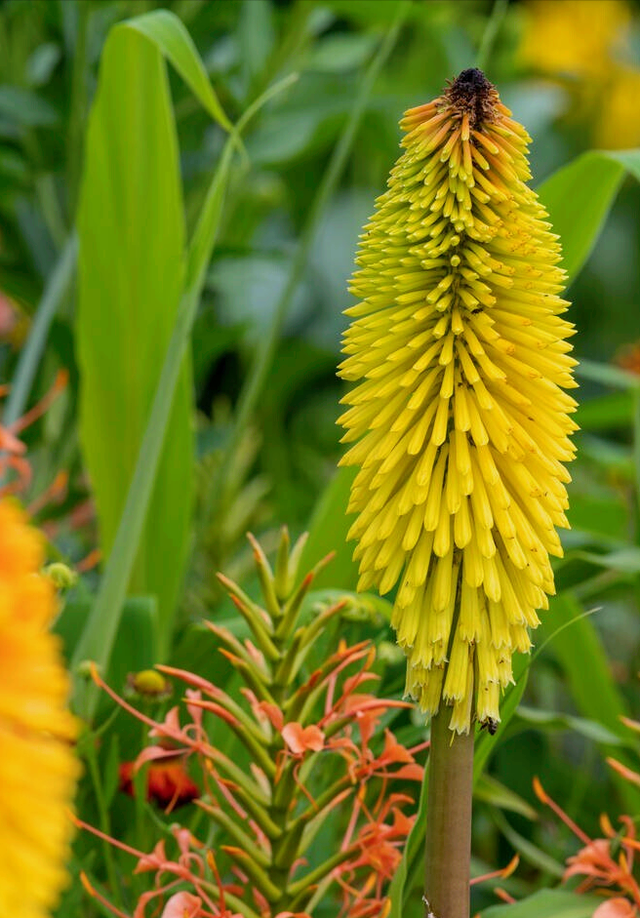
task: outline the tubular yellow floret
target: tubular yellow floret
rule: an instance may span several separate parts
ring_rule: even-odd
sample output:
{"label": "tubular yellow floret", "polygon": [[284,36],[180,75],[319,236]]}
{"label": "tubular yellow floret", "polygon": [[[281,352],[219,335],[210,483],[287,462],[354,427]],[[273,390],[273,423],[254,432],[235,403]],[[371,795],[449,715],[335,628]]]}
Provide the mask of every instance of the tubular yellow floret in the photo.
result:
{"label": "tubular yellow floret", "polygon": [[511,655],[530,648],[529,630],[539,624],[537,613],[554,589],[549,556],[563,554],[555,527],[567,527],[566,462],[572,459],[575,401],[562,390],[575,386],[569,343],[574,327],[562,317],[569,304],[559,296],[564,286],[560,245],[534,192],[528,187],[527,136],[480,70],[464,70],[437,100],[408,111],[402,121],[404,149],[362,235],[350,290],[360,301],[346,312],[353,320],[345,335],[340,376],[356,385],[343,400],[347,408],[340,420],[350,447],[341,464],[358,466],[348,511],[358,514],[349,535],[359,542],[354,555],[360,565],[360,589],[397,590],[392,622],[408,659],[407,690],[430,715],[443,703],[453,706],[451,728],[466,733],[475,715],[480,722],[498,721],[500,692],[512,680]]}

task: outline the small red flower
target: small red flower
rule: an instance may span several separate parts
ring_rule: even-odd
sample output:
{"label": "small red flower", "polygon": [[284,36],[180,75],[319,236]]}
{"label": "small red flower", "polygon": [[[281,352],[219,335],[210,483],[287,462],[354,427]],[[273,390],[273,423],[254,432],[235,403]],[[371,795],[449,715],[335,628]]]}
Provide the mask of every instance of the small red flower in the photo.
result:
{"label": "small red flower", "polygon": [[[172,756],[159,760],[150,765],[147,772],[147,800],[153,800],[167,812],[191,802],[200,797],[200,790],[186,772],[181,756]],[[135,796],[133,780],[135,773],[135,762],[125,762],[119,766],[120,789],[131,796]]]}

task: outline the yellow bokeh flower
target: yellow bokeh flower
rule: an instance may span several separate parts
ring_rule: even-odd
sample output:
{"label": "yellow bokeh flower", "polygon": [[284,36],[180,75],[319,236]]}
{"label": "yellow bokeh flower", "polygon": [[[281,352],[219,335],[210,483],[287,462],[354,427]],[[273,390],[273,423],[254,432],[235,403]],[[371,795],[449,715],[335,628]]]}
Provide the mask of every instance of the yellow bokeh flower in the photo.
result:
{"label": "yellow bokeh flower", "polygon": [[640,97],[640,69],[619,66],[613,70],[610,81],[603,87],[602,101],[598,109],[598,115],[593,122],[593,139],[595,146],[605,149],[626,149],[640,146],[640,107],[637,102]]}
{"label": "yellow bokeh flower", "polygon": [[408,658],[407,689],[428,713],[437,713],[441,699],[453,707],[451,729],[468,732],[474,715],[483,724],[499,719],[500,691],[512,680],[511,653],[530,650],[530,632],[554,588],[549,556],[563,554],[555,526],[567,526],[566,463],[575,453],[568,436],[577,427],[570,417],[577,403],[561,389],[574,386],[568,339],[574,328],[561,317],[569,305],[559,295],[564,285],[560,248],[536,195],[528,186],[527,132],[516,123],[480,70],[465,70],[437,100],[405,113],[403,151],[362,237],[351,289],[361,302],[346,311],[354,320],[345,335],[341,377],[359,384],[342,400],[351,407],[341,416],[346,441],[356,441],[341,463],[360,466],[352,488],[349,510],[358,514],[349,536],[359,541],[353,556],[360,561],[360,590],[375,586],[384,594],[399,584],[391,621]]}
{"label": "yellow bokeh flower", "polygon": [[623,47],[632,19],[629,4],[623,0],[529,0],[522,6],[525,25],[520,52],[523,61],[538,70],[550,74],[591,79],[608,79],[613,60]]}
{"label": "yellow bokeh flower", "polygon": [[632,8],[626,0],[528,0],[522,8],[523,30],[519,54],[524,65],[564,86],[569,92],[571,119],[588,125],[592,142],[598,147],[612,149],[634,147],[640,143],[640,110],[636,102],[640,85],[640,69],[633,61],[631,36],[635,24]]}
{"label": "yellow bokeh flower", "polygon": [[18,505],[8,500],[0,502],[0,846],[0,915],[40,918],[48,915],[66,881],[65,863],[72,828],[68,813],[79,769],[72,747],[76,734],[76,723],[66,708],[69,681],[63,666],[57,639],[48,632],[57,607],[52,581],[38,573],[43,561],[43,544],[39,533],[28,525]]}

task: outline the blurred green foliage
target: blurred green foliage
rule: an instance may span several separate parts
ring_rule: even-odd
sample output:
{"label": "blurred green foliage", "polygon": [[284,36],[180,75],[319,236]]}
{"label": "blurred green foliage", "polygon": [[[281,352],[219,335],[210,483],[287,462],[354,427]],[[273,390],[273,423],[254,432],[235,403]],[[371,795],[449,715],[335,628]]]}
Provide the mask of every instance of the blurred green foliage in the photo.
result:
{"label": "blurred green foliage", "polygon": [[[399,12],[397,0],[172,0],[5,0],[0,5],[0,379],[13,380],[43,295],[73,236],[83,171],[88,116],[107,32],[118,22],[161,7],[177,14],[192,36],[223,109],[234,124],[274,82],[293,74],[291,83],[262,108],[243,136],[247,153],[233,161],[214,255],[209,263],[192,336],[196,445],[195,496],[190,559],[169,659],[233,687],[233,671],[203,638],[198,619],[207,614],[243,632],[213,576],[220,567],[253,590],[243,532],[250,527],[274,546],[278,524],[312,531],[304,561],[310,566],[333,547],[340,555],[318,586],[339,591],[354,589],[343,515],[345,480],[333,478],[340,449],[335,421],[342,390],[335,373],[356,239],[397,155],[401,112],[438,94],[446,80],[473,63],[494,4],[481,0],[414,0],[370,90],[364,83]],[[600,809],[640,815],[638,796],[605,768],[605,751],[637,769],[638,747],[617,716],[640,716],[637,674],[640,663],[640,378],[611,367],[619,350],[640,338],[640,184],[616,171],[610,190],[622,183],[596,246],[569,289],[580,370],[579,451],[570,492],[572,531],[563,536],[567,556],[555,566],[559,596],[536,638],[540,651],[521,711],[492,740],[486,762],[492,785],[479,787],[474,834],[477,873],[506,864],[518,847],[523,865],[504,885],[517,899],[558,881],[566,855],[576,851],[577,841],[539,812],[530,784],[536,770],[547,789],[588,832],[596,832]],[[44,417],[24,433],[34,474],[28,500],[48,488],[61,468],[69,473],[68,489],[37,513],[51,536],[51,553],[76,562],[97,544],[96,526],[84,503],[91,493],[79,440],[76,288],[73,279],[60,290],[44,349],[38,356],[27,407],[48,389],[59,367],[70,371],[69,386]],[[485,70],[532,137],[532,169],[535,185],[590,148],[593,136],[587,116],[570,115],[576,87],[589,78],[578,72],[555,78],[521,54],[531,3],[511,2]],[[118,757],[131,757],[144,739],[121,715],[104,723],[99,747],[89,740],[81,748],[88,765],[78,804],[83,817],[145,848],[172,819],[116,794]],[[192,233],[227,136],[169,67],[188,239]],[[404,663],[390,651],[385,602],[370,602],[341,624],[341,635],[371,639],[385,648],[381,693],[401,695]],[[80,837],[74,865],[115,884],[115,901],[126,904],[141,885],[127,886],[132,862]],[[83,577],[59,626],[70,651],[100,579],[95,568]],[[347,157],[324,199],[318,197],[341,138],[355,121],[354,107],[361,92],[365,106]],[[128,621],[141,619],[135,634],[152,632],[157,613],[142,600],[125,610],[114,653],[122,665]],[[59,910],[60,918],[97,913],[74,882]],[[573,914],[564,896],[550,901],[515,914]],[[631,57],[639,67],[638,5],[628,5]],[[408,744],[424,739],[424,724],[407,717],[396,731]],[[578,190],[597,204],[605,179],[587,174]],[[251,380],[262,380],[245,423],[236,423]],[[493,906],[491,889],[474,889],[474,908]],[[606,215],[611,196],[604,193],[598,221]],[[415,893],[406,906],[422,913]],[[578,206],[573,224],[586,215]],[[546,0],[549,9],[566,0]]]}

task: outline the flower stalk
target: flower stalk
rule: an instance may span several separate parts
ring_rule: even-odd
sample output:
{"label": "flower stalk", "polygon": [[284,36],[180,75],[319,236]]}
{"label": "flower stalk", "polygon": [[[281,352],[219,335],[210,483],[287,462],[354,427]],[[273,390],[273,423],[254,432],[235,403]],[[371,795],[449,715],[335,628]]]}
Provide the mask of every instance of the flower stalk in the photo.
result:
{"label": "flower stalk", "polygon": [[474,733],[452,734],[449,723],[451,714],[449,708],[443,707],[431,720],[431,741],[428,778],[428,815],[425,851],[425,895],[428,914],[440,918],[468,918],[470,911],[470,864],[471,842]]}

